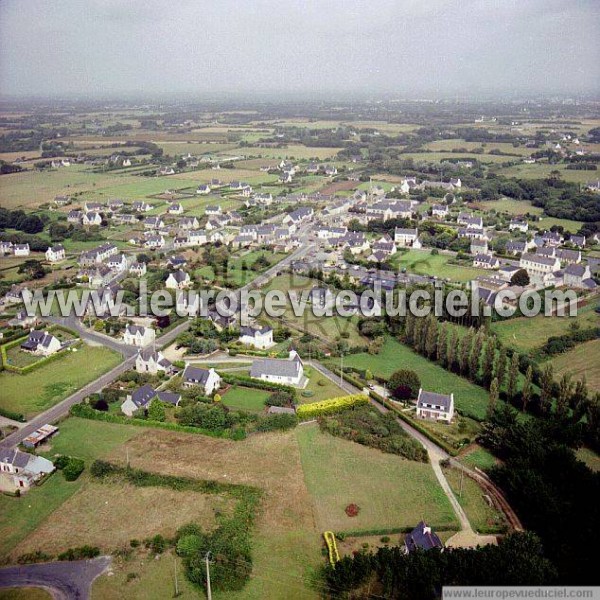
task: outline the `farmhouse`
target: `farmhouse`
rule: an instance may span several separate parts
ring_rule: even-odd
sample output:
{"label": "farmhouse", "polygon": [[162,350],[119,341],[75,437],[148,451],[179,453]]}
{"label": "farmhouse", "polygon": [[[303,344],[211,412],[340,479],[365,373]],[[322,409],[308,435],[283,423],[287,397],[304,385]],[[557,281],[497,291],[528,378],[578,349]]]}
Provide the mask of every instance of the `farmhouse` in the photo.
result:
{"label": "farmhouse", "polygon": [[148,235],[145,240],[145,246],[152,249],[161,248],[165,245],[165,241],[163,236],[158,234],[154,234],[152,235]]}
{"label": "farmhouse", "polygon": [[253,363],[250,374],[251,378],[261,379],[275,383],[298,386],[301,382],[303,378],[303,363],[299,356],[295,351],[290,351],[288,359],[269,359],[257,360]]}
{"label": "farmhouse", "polygon": [[63,245],[58,244],[48,248],[45,253],[46,259],[50,262],[59,262],[65,259],[65,249]]}
{"label": "farmhouse", "polygon": [[430,420],[451,422],[454,414],[454,403],[453,394],[448,395],[429,392],[420,389],[417,400],[416,411],[417,417]]}
{"label": "farmhouse", "polygon": [[199,222],[197,218],[192,216],[193,217],[185,217],[179,220],[178,227],[183,230],[195,230],[199,228]]}
{"label": "farmhouse", "polygon": [[242,326],[240,329],[240,334],[239,341],[244,344],[253,346],[258,349],[266,349],[274,345],[273,336],[273,329],[268,326],[263,326],[259,328],[248,326]]}
{"label": "farmhouse", "polygon": [[406,535],[405,542],[405,548],[408,553],[418,551],[425,551],[436,548],[442,550],[444,546],[440,539],[424,521],[421,521],[410,533]]}
{"label": "farmhouse", "polygon": [[185,288],[190,285],[190,278],[189,274],[184,271],[180,269],[181,270],[174,271],[169,274],[165,282],[165,287],[168,289],[176,289],[180,290]]}
{"label": "farmhouse", "polygon": [[449,213],[449,209],[447,205],[443,204],[434,204],[432,207],[432,216],[438,218],[443,219],[447,217]]}
{"label": "farmhouse", "polygon": [[52,462],[42,457],[29,454],[16,449],[4,449],[0,451],[0,474],[3,480],[7,482],[16,489],[24,491],[28,490],[35,482],[39,480],[45,475],[53,472],[55,468]]}
{"label": "farmhouse", "polygon": [[526,220],[518,219],[512,219],[510,222],[509,226],[509,230],[511,231],[516,230],[526,233],[528,230],[528,223]]}
{"label": "farmhouse", "polygon": [[0,256],[2,256],[13,253],[14,249],[13,243],[8,241],[1,241],[0,244]]}
{"label": "farmhouse", "polygon": [[30,252],[30,247],[28,243],[24,243],[26,244],[15,244],[14,247],[14,255],[17,257],[24,257],[29,256]]}
{"label": "farmhouse", "polygon": [[82,252],[78,261],[81,266],[85,267],[94,265],[94,264],[103,262],[111,256],[118,253],[118,247],[111,243],[105,243],[91,250]]}
{"label": "farmhouse", "polygon": [[473,259],[473,266],[478,268],[489,269],[494,269],[498,268],[499,264],[499,260],[493,256],[488,254],[476,254]]}
{"label": "farmhouse", "polygon": [[21,349],[36,355],[49,356],[59,351],[62,346],[60,341],[53,335],[46,331],[31,330],[28,339],[21,345]]}
{"label": "farmhouse", "polygon": [[179,203],[172,203],[167,210],[168,214],[177,215],[181,215],[184,211],[183,206]]}
{"label": "farmhouse", "polygon": [[80,210],[72,210],[68,213],[67,218],[67,222],[74,224],[78,224],[82,221],[83,217],[83,212]]}
{"label": "farmhouse", "polygon": [[136,358],[136,371],[145,373],[156,374],[160,371],[169,373],[174,371],[172,363],[166,359],[161,352],[149,349],[141,349]]}
{"label": "farmhouse", "polygon": [[155,330],[149,327],[128,324],[125,330],[123,340],[125,344],[141,347],[154,343],[155,339]]}
{"label": "farmhouse", "polygon": [[82,224],[85,226],[100,226],[102,222],[102,218],[99,212],[88,212],[83,214],[82,219]]}
{"label": "farmhouse", "polygon": [[472,239],[470,243],[470,250],[471,254],[488,254],[488,244],[487,239],[479,240],[481,239]]}
{"label": "farmhouse", "polygon": [[178,406],[181,399],[181,395],[175,393],[163,391],[157,391],[150,385],[146,384],[128,395],[126,399],[121,405],[121,411],[127,416],[131,417],[139,410],[146,410],[154,400],[170,404],[174,406]]}
{"label": "farmhouse", "polygon": [[206,195],[210,193],[211,189],[210,185],[206,184],[202,184],[197,187],[196,194],[201,195]]}
{"label": "farmhouse", "polygon": [[214,368],[206,369],[191,366],[187,365],[183,374],[183,385],[186,387],[198,386],[202,389],[205,395],[209,395],[221,387],[221,377],[216,372]]}
{"label": "farmhouse", "polygon": [[132,210],[136,212],[147,212],[151,210],[152,210],[153,206],[143,201],[134,201],[132,204]]}
{"label": "farmhouse", "polygon": [[147,268],[146,263],[144,262],[133,262],[129,268],[129,273],[133,275],[140,277],[146,274]]}
{"label": "farmhouse", "polygon": [[164,222],[161,217],[155,216],[145,218],[144,223],[144,228],[152,230],[153,229],[160,229],[165,226]]}

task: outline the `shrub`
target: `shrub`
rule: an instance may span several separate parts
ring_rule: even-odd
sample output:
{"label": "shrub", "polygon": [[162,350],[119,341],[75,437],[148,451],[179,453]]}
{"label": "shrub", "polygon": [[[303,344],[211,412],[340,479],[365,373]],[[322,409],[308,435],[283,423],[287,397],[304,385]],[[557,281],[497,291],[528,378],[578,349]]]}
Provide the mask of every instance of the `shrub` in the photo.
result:
{"label": "shrub", "polygon": [[358,515],[360,511],[360,507],[357,505],[353,503],[352,503],[345,507],[345,512],[349,517],[353,517],[358,516]]}
{"label": "shrub", "polygon": [[81,459],[71,457],[68,462],[68,463],[63,469],[63,474],[66,481],[75,481],[80,476],[84,469],[85,465],[84,461]]}
{"label": "shrub", "polygon": [[389,387],[395,397],[402,399],[402,395],[406,395],[406,388],[408,388],[410,392],[410,397],[415,398],[418,394],[421,384],[419,377],[415,372],[411,370],[402,369],[393,373],[389,380]]}
{"label": "shrub", "polygon": [[339,397],[299,406],[297,410],[298,419],[309,419],[314,417],[323,416],[330,414],[334,414],[354,407],[367,404],[369,400],[367,396],[360,394],[352,395]]}
{"label": "shrub", "polygon": [[298,417],[294,414],[273,414],[260,417],[256,427],[256,431],[263,432],[278,430],[286,430],[297,426],[298,422]]}
{"label": "shrub", "polygon": [[74,561],[94,558],[100,555],[100,548],[87,545],[75,548],[71,548],[60,554],[57,557],[59,561]]}
{"label": "shrub", "polygon": [[167,547],[167,542],[163,536],[158,534],[151,539],[150,544],[150,548],[154,554],[162,554]]}

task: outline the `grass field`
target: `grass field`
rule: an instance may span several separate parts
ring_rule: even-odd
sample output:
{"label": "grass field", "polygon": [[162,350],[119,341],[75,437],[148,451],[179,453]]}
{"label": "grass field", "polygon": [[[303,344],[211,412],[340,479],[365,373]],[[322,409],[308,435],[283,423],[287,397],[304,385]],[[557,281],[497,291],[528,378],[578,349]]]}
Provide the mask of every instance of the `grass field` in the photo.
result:
{"label": "grass field", "polygon": [[[76,482],[66,482],[61,473],[55,473],[42,486],[34,488],[21,498],[16,498],[0,495],[0,556],[6,556],[24,539],[31,534],[70,497],[82,488],[87,477],[86,471]],[[102,457],[134,436],[143,432],[142,428],[89,421],[72,417],[60,423],[60,434],[52,439],[51,446],[39,448],[43,455],[50,459],[57,454],[67,454],[83,458],[88,466],[92,460]]]}
{"label": "grass field", "polygon": [[[297,427],[296,434],[300,448],[306,484],[313,501],[319,530],[345,531],[408,527],[417,523],[424,518],[437,529],[446,529],[456,527],[456,520],[448,500],[438,483],[430,465],[406,460],[320,432],[316,424]],[[358,504],[361,510],[355,518],[347,516],[344,509],[350,503]]]}
{"label": "grass field", "polygon": [[493,323],[492,328],[503,344],[527,351],[531,351],[542,346],[549,337],[558,336],[566,334],[574,322],[578,323],[582,329],[600,326],[600,315],[594,312],[595,302],[578,309],[577,316],[569,317],[547,317],[543,315],[532,317],[522,317],[499,322]]}
{"label": "grass field", "polygon": [[497,463],[497,459],[489,452],[480,446],[470,449],[458,458],[459,461],[469,467],[476,468],[483,470],[489,469]]}
{"label": "grass field", "polygon": [[484,274],[485,271],[468,266],[461,266],[449,264],[449,260],[454,257],[442,254],[432,255],[430,250],[424,250],[412,249],[407,252],[397,252],[391,259],[391,264],[400,269],[405,268],[408,272],[423,275],[430,275],[459,282],[469,281],[480,275]]}
{"label": "grass field", "polygon": [[480,533],[494,533],[501,532],[506,528],[506,523],[502,512],[489,505],[484,496],[482,490],[474,480],[466,476],[462,477],[462,494],[461,491],[461,477],[460,470],[455,468],[445,468],[444,473],[448,482],[458,501],[461,505],[466,513],[473,528]]}
{"label": "grass field", "polygon": [[311,367],[305,367],[304,372],[307,377],[309,377],[309,381],[306,390],[311,392],[314,394],[309,397],[303,397],[301,393],[299,394],[298,399],[300,403],[306,403],[315,402],[326,399],[346,395],[346,394],[340,387]]}
{"label": "grass field", "polygon": [[33,587],[22,587],[20,588],[4,588],[0,589],[0,600],[51,600],[52,598],[49,592],[41,588]]}
{"label": "grass field", "polygon": [[265,400],[270,396],[271,392],[254,388],[238,386],[232,386],[222,397],[223,404],[229,408],[254,412],[262,412],[265,408]]}
{"label": "grass field", "polygon": [[[521,164],[499,169],[496,173],[509,177],[529,179],[540,179],[547,178],[553,170],[559,170],[563,180],[576,183],[583,183],[598,179],[598,171],[571,170],[567,169],[565,164],[556,164],[541,163],[527,164],[521,163]],[[506,160],[510,157],[497,157]]]}
{"label": "grass field", "polygon": [[[484,156],[492,150],[497,150],[509,154],[515,154],[521,156],[529,156],[532,150],[523,146],[515,147],[511,143],[505,142],[488,143],[474,142],[468,142],[463,139],[445,139],[443,140],[438,140],[425,144],[424,147],[430,150],[437,151],[450,151],[454,149],[464,148],[468,151],[472,151],[478,148],[483,148],[484,152]],[[449,153],[450,157],[456,153]],[[507,161],[511,157],[505,157]]]}
{"label": "grass field", "polygon": [[579,345],[568,351],[562,354],[557,355],[550,360],[550,364],[553,366],[555,379],[557,379],[566,372],[570,372],[575,379],[580,379],[585,375],[588,386],[591,391],[600,392],[600,339],[596,339]]}
{"label": "grass field", "polygon": [[[255,485],[264,491],[252,539],[254,568],[251,580],[240,593],[214,594],[215,600],[226,599],[243,600],[268,598],[317,599],[318,595],[308,584],[317,566],[324,562],[319,550],[322,545],[321,532],[316,529],[311,499],[305,487],[298,445],[294,431],[256,435],[240,442],[155,430],[136,437],[127,444],[132,465],[146,470],[189,477]],[[114,459],[124,463],[123,448],[114,453]],[[203,457],[210,456],[210,460],[198,460]]]}
{"label": "grass field", "polygon": [[115,352],[104,347],[94,347],[83,344],[74,352],[70,352],[59,358],[41,366],[24,375],[6,372],[0,373],[0,408],[23,414],[28,418],[49,408],[121,362],[121,356]]}
{"label": "grass field", "polygon": [[488,400],[487,391],[463,378],[446,370],[416,353],[406,346],[389,337],[385,343],[381,352],[377,355],[371,355],[367,353],[353,354],[345,357],[344,362],[346,366],[362,369],[370,369],[375,375],[387,378],[395,371],[401,369],[407,369],[414,370],[420,377],[423,389],[439,393],[448,393],[453,392],[456,408],[464,414],[472,416],[477,419],[484,419]]}
{"label": "grass field", "polygon": [[600,456],[592,450],[588,448],[582,447],[576,453],[578,458],[583,462],[591,469],[595,472],[600,471]]}
{"label": "grass field", "polygon": [[239,155],[242,153],[248,157],[258,157],[287,159],[294,160],[313,159],[324,160],[329,159],[337,155],[341,148],[315,147],[307,147],[303,145],[288,145],[282,148],[246,148],[229,150],[222,153],[224,154]]}
{"label": "grass field", "polygon": [[87,481],[82,489],[71,497],[29,536],[14,549],[14,556],[39,549],[50,554],[56,554],[69,548],[87,544],[100,547],[106,552],[128,545],[131,539],[144,539],[157,534],[172,538],[178,528],[187,523],[195,522],[208,532],[216,526],[215,511],[229,513],[233,506],[232,500],[219,495],[207,495],[189,491],[177,491],[159,487],[137,487],[123,483],[112,484]]}

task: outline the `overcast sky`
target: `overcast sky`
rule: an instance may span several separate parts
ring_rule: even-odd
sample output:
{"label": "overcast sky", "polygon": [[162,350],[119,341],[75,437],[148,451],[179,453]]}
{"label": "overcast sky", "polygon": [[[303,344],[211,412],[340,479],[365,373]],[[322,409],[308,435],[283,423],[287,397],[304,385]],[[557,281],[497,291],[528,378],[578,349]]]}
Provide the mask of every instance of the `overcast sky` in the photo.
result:
{"label": "overcast sky", "polygon": [[600,0],[283,0],[9,0],[0,0],[0,90],[3,95],[78,95],[107,96],[129,93],[148,96],[173,92],[208,93],[291,92],[307,95],[325,92],[392,93],[398,96],[498,93],[571,93],[600,91]]}

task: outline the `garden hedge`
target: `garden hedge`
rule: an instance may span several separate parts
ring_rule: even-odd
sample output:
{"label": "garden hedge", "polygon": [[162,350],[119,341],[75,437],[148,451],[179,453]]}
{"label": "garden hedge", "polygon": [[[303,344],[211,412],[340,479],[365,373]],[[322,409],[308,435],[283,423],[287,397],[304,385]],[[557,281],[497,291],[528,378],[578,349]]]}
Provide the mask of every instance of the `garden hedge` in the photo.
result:
{"label": "garden hedge", "polygon": [[297,415],[300,420],[306,420],[321,416],[333,414],[358,406],[364,405],[369,403],[368,396],[361,394],[352,395],[337,397],[313,403],[301,405],[297,407]]}

